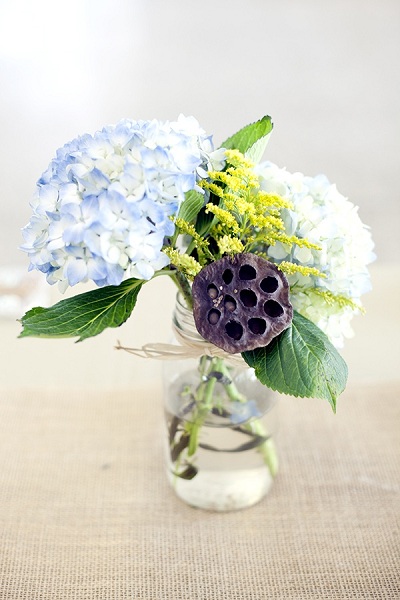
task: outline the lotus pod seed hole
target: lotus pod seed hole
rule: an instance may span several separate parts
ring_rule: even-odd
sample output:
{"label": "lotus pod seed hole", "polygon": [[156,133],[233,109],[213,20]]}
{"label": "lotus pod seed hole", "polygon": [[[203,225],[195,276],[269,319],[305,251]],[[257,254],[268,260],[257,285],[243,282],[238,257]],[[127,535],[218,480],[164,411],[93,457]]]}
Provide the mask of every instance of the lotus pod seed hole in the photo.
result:
{"label": "lotus pod seed hole", "polygon": [[243,329],[242,325],[238,322],[233,320],[226,322],[225,328],[227,335],[233,339],[237,341],[240,340],[243,334]]}
{"label": "lotus pod seed hole", "polygon": [[254,267],[248,264],[245,264],[240,267],[239,272],[239,278],[242,280],[251,280],[256,279],[257,275],[256,271]]}
{"label": "lotus pod seed hole", "polygon": [[266,329],[266,323],[264,319],[258,318],[253,318],[249,319],[248,324],[250,330],[253,334],[260,335],[264,334],[264,333]]}
{"label": "lotus pod seed hole", "polygon": [[237,306],[236,303],[235,299],[229,295],[226,295],[224,299],[224,305],[226,310],[230,312],[234,312],[235,311]]}
{"label": "lotus pod seed hole", "polygon": [[210,298],[213,299],[217,298],[218,294],[218,290],[216,286],[214,284],[210,284],[207,289],[207,292]]}
{"label": "lotus pod seed hole", "polygon": [[217,324],[220,318],[221,314],[217,309],[211,309],[208,314],[208,322],[213,325]]}
{"label": "lotus pod seed hole", "polygon": [[257,296],[254,291],[253,291],[249,289],[242,289],[240,293],[240,299],[244,306],[247,308],[255,307],[257,304],[257,300],[258,302]]}
{"label": "lotus pod seed hole", "polygon": [[278,281],[275,277],[269,276],[262,280],[260,284],[260,288],[266,293],[272,293],[276,291],[279,285]]}
{"label": "lotus pod seed hole", "polygon": [[233,272],[229,269],[225,269],[222,275],[222,278],[225,284],[229,285],[231,282],[233,278]]}
{"label": "lotus pod seed hole", "polygon": [[282,307],[279,303],[274,300],[267,300],[264,304],[264,310],[267,316],[274,318],[278,317],[282,315],[284,311]]}

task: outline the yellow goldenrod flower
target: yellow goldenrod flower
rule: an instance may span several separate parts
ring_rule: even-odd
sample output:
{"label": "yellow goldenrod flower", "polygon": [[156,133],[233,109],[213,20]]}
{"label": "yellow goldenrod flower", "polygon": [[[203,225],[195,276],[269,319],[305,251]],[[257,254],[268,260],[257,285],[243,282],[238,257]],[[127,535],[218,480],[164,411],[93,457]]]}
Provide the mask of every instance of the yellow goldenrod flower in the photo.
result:
{"label": "yellow goldenrod flower", "polygon": [[290,236],[281,233],[277,233],[275,239],[281,242],[290,246],[294,245],[294,244],[300,247],[305,247],[310,249],[321,250],[321,247],[315,244],[310,242],[305,238],[299,238],[296,236]]}
{"label": "yellow goldenrod flower", "polygon": [[244,247],[241,241],[237,238],[226,235],[222,236],[224,237],[219,238],[217,242],[221,255],[226,254],[233,254],[240,253],[244,251]]}
{"label": "yellow goldenrod flower", "polygon": [[321,277],[325,279],[326,275],[316,268],[312,267],[308,267],[285,261],[284,261],[276,265],[279,269],[287,275],[300,274],[307,277],[308,276]]}
{"label": "yellow goldenrod flower", "polygon": [[254,169],[255,163],[248,158],[244,156],[241,152],[235,149],[226,149],[225,154],[227,161],[234,166],[239,167],[243,167],[250,170]]}
{"label": "yellow goldenrod flower", "polygon": [[357,310],[364,314],[366,312],[364,308],[359,304],[346,296],[342,295],[335,294],[328,290],[323,290],[319,288],[308,288],[303,291],[308,294],[313,294],[324,299],[329,306],[337,305],[340,308],[349,307],[353,310]]}
{"label": "yellow goldenrod flower", "polygon": [[257,200],[265,206],[268,207],[273,206],[281,208],[285,208],[292,209],[293,207],[293,203],[281,197],[276,194],[270,194],[266,192],[259,191],[257,195]]}
{"label": "yellow goldenrod flower", "polygon": [[223,197],[224,191],[220,186],[214,183],[206,181],[207,180],[201,180],[198,184],[201,188],[209,190],[210,192],[219,197]]}
{"label": "yellow goldenrod flower", "polygon": [[175,221],[175,225],[181,234],[185,234],[191,236],[197,248],[199,254],[199,258],[206,256],[213,261],[213,256],[209,249],[209,244],[208,240],[199,235],[196,230],[193,224],[189,223],[183,219],[178,217]]}
{"label": "yellow goldenrod flower", "polygon": [[234,234],[239,231],[239,227],[237,222],[234,216],[228,211],[218,206],[211,203],[206,204],[206,213],[211,213],[215,215],[219,220],[221,224],[233,230]]}
{"label": "yellow goldenrod flower", "polygon": [[168,247],[167,247],[162,250],[169,258],[171,263],[180,271],[189,278],[192,279],[199,273],[202,267],[195,259],[187,254],[181,254],[178,250]]}

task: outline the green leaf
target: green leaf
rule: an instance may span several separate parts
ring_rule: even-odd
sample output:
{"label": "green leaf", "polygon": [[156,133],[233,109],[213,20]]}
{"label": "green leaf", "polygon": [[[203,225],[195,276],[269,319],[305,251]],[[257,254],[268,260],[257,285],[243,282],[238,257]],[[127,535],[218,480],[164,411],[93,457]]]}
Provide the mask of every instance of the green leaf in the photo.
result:
{"label": "green leaf", "polygon": [[181,205],[178,213],[178,217],[183,219],[189,223],[193,223],[197,216],[203,206],[205,197],[201,193],[194,190],[191,190],[185,193],[185,199]]}
{"label": "green leaf", "polygon": [[[208,235],[214,225],[216,224],[217,220],[215,216],[211,213],[206,211],[206,206],[202,207],[197,216],[195,227],[198,234],[204,237]],[[219,198],[211,193],[207,202],[209,202],[218,205],[219,203]]]}
{"label": "green leaf", "polygon": [[310,321],[295,311],[291,326],[274,339],[268,346],[251,351],[243,352],[242,356],[249,366],[254,367],[257,378],[266,386],[279,392],[299,397],[314,397],[328,400],[335,412],[336,406],[336,399],[345,388],[347,379],[347,368],[346,363],[322,331]]}
{"label": "green leaf", "polygon": [[263,118],[254,123],[247,125],[221,144],[221,147],[229,149],[237,149],[256,163],[260,161],[265,150],[273,125],[269,116],[264,116]]}
{"label": "green leaf", "polygon": [[268,136],[263,137],[258,140],[245,152],[245,156],[251,160],[256,164],[260,162],[264,154],[267,145],[269,140],[270,134],[266,135]]}
{"label": "green leaf", "polygon": [[53,306],[48,308],[36,307],[27,312],[21,320],[23,329],[19,337],[29,337],[27,336],[50,338],[80,337],[77,342],[97,335],[107,328],[117,327],[124,323],[130,315],[136,303],[137,297],[144,281],[136,279],[129,279],[117,286],[109,286],[81,294],[74,297],[62,300]]}

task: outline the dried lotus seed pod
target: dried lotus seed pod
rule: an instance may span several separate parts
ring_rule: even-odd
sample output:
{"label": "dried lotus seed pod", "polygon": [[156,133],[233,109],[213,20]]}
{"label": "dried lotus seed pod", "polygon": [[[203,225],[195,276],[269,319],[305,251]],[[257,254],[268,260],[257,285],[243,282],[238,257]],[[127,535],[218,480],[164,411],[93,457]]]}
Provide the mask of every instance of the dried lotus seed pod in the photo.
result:
{"label": "dried lotus seed pod", "polygon": [[225,257],[204,267],[194,279],[192,290],[193,296],[193,311],[196,327],[203,338],[229,353],[237,353],[265,346],[276,336],[290,325],[294,311],[289,301],[289,286],[286,278],[275,265],[260,257],[250,253],[243,253]]}

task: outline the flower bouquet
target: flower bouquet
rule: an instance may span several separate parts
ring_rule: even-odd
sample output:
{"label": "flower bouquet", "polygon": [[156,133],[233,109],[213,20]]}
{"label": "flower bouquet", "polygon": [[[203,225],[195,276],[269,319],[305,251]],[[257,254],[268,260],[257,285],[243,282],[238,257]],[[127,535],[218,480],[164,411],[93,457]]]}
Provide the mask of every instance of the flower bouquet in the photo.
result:
{"label": "flower bouquet", "polygon": [[[357,208],[338,192],[325,176],[310,177],[287,171],[269,162],[260,163],[273,125],[267,116],[235,133],[217,149],[194,118],[180,116],[176,122],[123,120],[92,135],[84,134],[62,147],[38,181],[31,220],[23,230],[23,249],[30,257],[30,268],[45,272],[48,283],[57,284],[62,292],[71,286],[92,281],[99,287],[63,300],[48,308],[35,307],[22,316],[22,337],[78,337],[78,342],[101,333],[105,328],[121,326],[132,313],[144,284],[157,276],[169,277],[179,293],[174,317],[175,345],[157,344],[140,349],[126,349],[149,356],[197,361],[194,371],[171,378],[170,401],[167,410],[169,473],[172,482],[190,486],[214,465],[202,468],[202,456],[233,456],[236,467],[231,474],[227,492],[221,491],[221,471],[217,494],[236,498],[237,488],[251,487],[247,467],[237,470],[240,452],[257,457],[256,480],[260,480],[261,465],[269,475],[255,495],[220,505],[237,508],[255,502],[264,494],[277,470],[276,450],[264,418],[269,390],[295,396],[325,398],[335,411],[337,398],[346,386],[347,367],[337,350],[352,333],[350,320],[363,310],[360,298],[371,286],[367,266],[374,258],[372,237],[357,215]],[[234,438],[217,445],[227,427]],[[195,504],[200,489],[193,488],[189,502]],[[202,494],[209,497],[210,485]]]}

